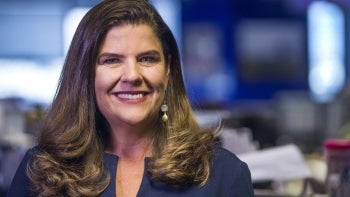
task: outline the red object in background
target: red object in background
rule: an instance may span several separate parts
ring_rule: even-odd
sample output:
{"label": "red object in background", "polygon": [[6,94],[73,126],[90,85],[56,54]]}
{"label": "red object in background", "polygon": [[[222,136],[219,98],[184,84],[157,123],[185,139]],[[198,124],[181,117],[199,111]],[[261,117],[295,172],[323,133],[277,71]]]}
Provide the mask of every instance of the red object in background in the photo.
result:
{"label": "red object in background", "polygon": [[330,197],[350,197],[350,140],[342,139],[327,139],[324,143],[324,148],[325,156],[327,164],[327,175],[326,180],[328,191]]}
{"label": "red object in background", "polygon": [[342,139],[329,139],[324,142],[324,146],[326,149],[335,150],[348,150],[346,149],[350,150],[350,140]]}

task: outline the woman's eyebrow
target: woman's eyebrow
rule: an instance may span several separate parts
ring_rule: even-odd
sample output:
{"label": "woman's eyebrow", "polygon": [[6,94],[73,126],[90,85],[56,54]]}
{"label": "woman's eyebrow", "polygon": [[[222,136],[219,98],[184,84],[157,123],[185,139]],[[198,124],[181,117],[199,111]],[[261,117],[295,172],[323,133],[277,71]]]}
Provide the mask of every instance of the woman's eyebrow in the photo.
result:
{"label": "woman's eyebrow", "polygon": [[98,56],[99,58],[104,57],[117,57],[121,58],[125,56],[120,54],[115,53],[111,53],[107,52],[105,53],[103,53]]}
{"label": "woman's eyebrow", "polygon": [[[104,52],[99,55],[97,60],[98,62],[103,58],[113,57],[121,59],[125,58],[125,55],[119,54],[118,53]],[[161,55],[159,51],[155,50],[150,50],[148,51],[142,52],[136,55],[136,57],[140,57],[149,55],[154,56],[161,57]]]}
{"label": "woman's eyebrow", "polygon": [[138,55],[138,56],[142,56],[149,55],[159,56],[162,55],[158,52],[160,51],[154,50],[151,50],[143,52],[139,54]]}

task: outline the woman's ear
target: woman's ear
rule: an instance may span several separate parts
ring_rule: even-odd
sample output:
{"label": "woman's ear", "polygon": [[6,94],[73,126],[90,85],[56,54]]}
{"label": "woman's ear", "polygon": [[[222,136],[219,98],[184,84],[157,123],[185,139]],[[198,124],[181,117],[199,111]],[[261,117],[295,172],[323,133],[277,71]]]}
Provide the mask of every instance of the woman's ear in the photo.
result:
{"label": "woman's ear", "polygon": [[165,78],[166,78],[165,88],[166,90],[169,82],[170,74],[171,57],[170,54],[167,58],[166,65],[165,64],[166,70],[166,74]]}
{"label": "woman's ear", "polygon": [[167,77],[169,80],[170,71],[171,59],[171,55],[168,55],[167,64]]}

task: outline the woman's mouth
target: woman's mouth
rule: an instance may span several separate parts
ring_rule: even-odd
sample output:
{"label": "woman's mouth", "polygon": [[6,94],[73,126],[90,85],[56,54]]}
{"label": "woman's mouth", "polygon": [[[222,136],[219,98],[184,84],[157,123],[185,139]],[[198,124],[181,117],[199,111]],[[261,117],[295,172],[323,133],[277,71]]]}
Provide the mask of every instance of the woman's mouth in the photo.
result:
{"label": "woman's mouth", "polygon": [[140,102],[146,99],[146,96],[150,93],[146,91],[119,91],[121,92],[116,92],[114,95],[119,99],[122,101],[133,102],[131,101]]}
{"label": "woman's mouth", "polygon": [[143,93],[118,93],[117,96],[122,99],[128,99],[133,100],[142,98],[145,94]]}

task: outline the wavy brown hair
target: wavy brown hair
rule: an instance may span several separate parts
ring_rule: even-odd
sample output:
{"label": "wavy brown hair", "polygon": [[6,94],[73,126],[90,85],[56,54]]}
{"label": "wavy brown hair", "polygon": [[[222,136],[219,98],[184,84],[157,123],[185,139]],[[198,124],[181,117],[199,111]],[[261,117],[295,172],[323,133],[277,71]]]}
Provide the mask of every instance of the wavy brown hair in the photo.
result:
{"label": "wavy brown hair", "polygon": [[103,162],[104,149],[108,141],[109,135],[109,127],[107,122],[98,110],[95,98],[94,86],[95,74],[95,67],[99,48],[106,34],[112,27],[125,24],[146,24],[150,26],[161,41],[165,57],[170,61],[170,76],[165,99],[169,107],[169,119],[167,123],[163,123],[160,119],[155,127],[157,131],[154,141],[154,156],[148,168],[154,179],[176,186],[203,185],[207,182],[210,170],[210,159],[213,149],[212,143],[215,136],[210,132],[203,132],[197,123],[192,109],[187,97],[182,74],[179,52],[175,39],[169,28],[152,5],[147,0],[105,0],[94,7],[84,16],[75,33],[64,64],[55,98],[47,114],[40,138],[38,151],[33,153],[33,158],[27,168],[27,174],[34,186],[33,190],[36,196],[95,196],[101,193],[108,185],[110,181],[110,176]]}

